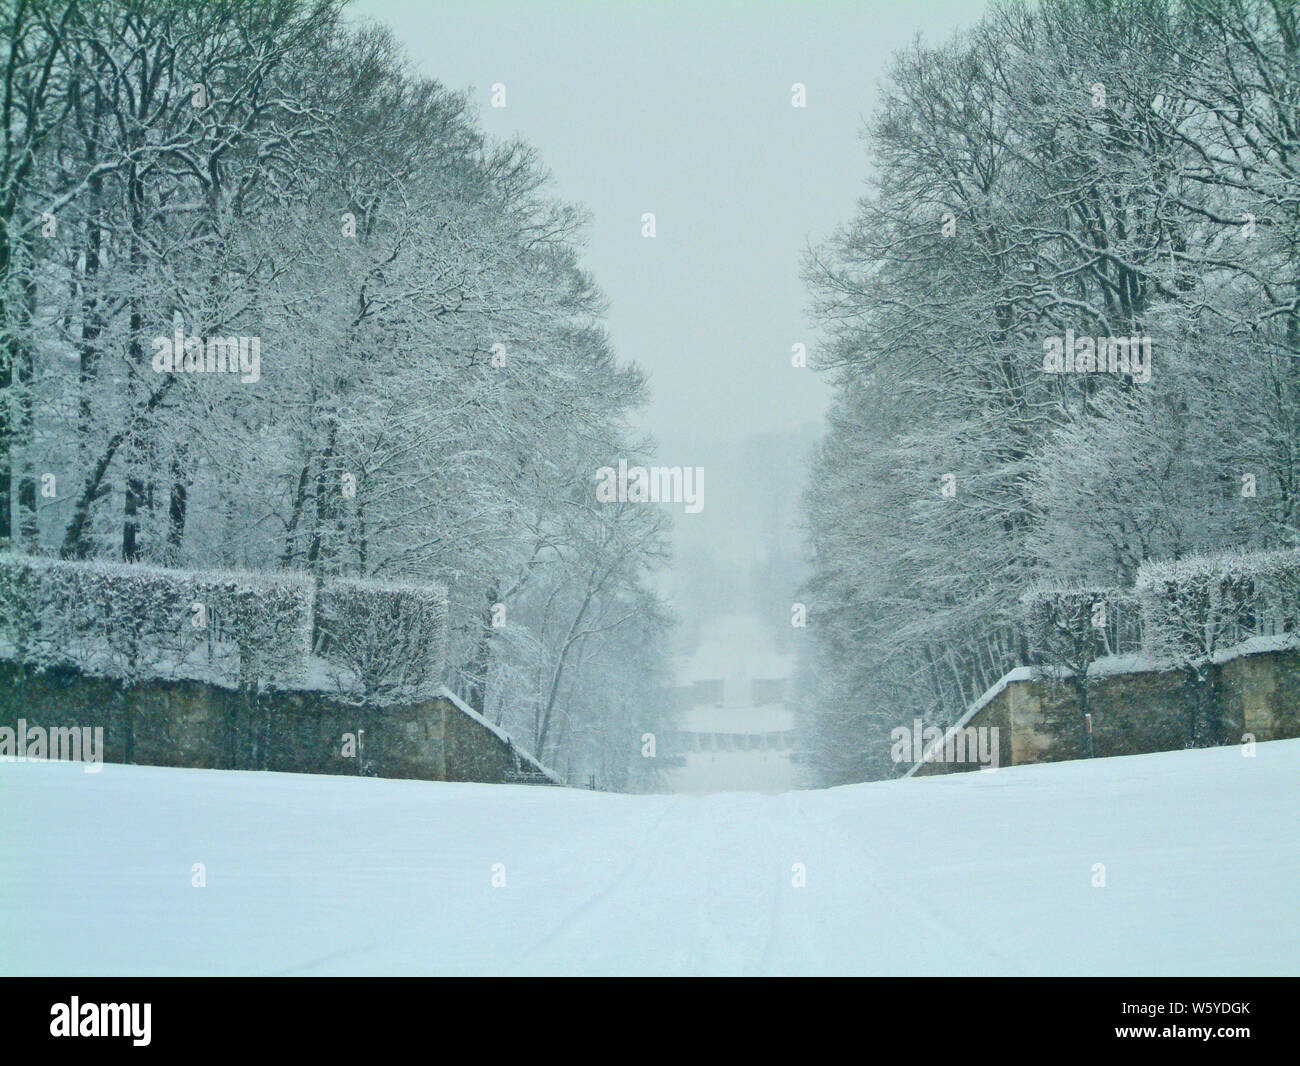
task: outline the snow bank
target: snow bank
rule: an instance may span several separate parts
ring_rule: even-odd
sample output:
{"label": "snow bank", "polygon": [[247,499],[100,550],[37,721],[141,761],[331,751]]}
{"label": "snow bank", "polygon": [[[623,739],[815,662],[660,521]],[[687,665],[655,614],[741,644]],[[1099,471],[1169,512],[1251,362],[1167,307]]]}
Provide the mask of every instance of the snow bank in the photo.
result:
{"label": "snow bank", "polygon": [[580,790],[107,765],[93,776],[70,764],[0,763],[0,885],[0,970],[7,974],[383,974],[474,974],[1300,975],[1300,835],[1300,740],[1260,743],[1253,759],[1229,747],[1023,767],[776,795],[626,796]]}

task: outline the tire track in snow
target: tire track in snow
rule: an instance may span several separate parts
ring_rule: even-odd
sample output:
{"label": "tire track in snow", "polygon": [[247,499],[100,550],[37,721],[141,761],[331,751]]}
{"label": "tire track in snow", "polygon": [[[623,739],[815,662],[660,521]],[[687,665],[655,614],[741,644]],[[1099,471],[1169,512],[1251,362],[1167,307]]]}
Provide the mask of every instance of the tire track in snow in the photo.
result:
{"label": "tire track in snow", "polygon": [[[645,834],[642,844],[620,870],[602,887],[570,910],[545,934],[522,950],[514,962],[511,970],[520,970],[524,961],[553,944],[563,935],[573,930],[598,907],[628,881],[633,872],[646,864],[647,859],[653,858],[654,845],[663,834],[665,824],[684,801],[684,796],[675,796]],[[524,968],[522,972],[532,972]]]}
{"label": "tire track in snow", "polygon": [[[536,960],[546,970],[552,960],[537,957],[558,945],[569,953],[570,964],[575,952],[583,952],[581,970],[683,974],[754,974],[762,972],[764,954],[779,913],[779,870],[772,865],[772,825],[759,795],[723,794],[704,797],[678,797],[656,822],[647,839],[615,877],[573,909],[547,933],[529,946],[517,961],[514,972],[536,972],[527,960]],[[622,953],[623,962],[617,966],[603,962]]]}
{"label": "tire track in snow", "polygon": [[[711,831],[703,866],[709,890],[702,893],[696,907],[699,946],[693,956],[692,974],[732,973],[750,975],[761,973],[767,945],[772,941],[780,903],[776,869],[771,869],[770,822],[764,820],[764,797],[758,794],[720,794],[709,798],[709,805],[749,811],[749,820],[740,825],[733,819],[714,817],[707,822]],[[770,900],[765,907],[762,902],[765,896]]]}
{"label": "tire track in snow", "polygon": [[[1026,971],[1001,951],[957,925],[946,913],[928,901],[919,892],[915,897],[902,895],[898,889],[887,887],[874,873],[866,872],[865,877],[868,888],[895,910],[913,914],[931,928],[939,931],[965,947],[968,953],[974,948],[973,961],[986,964],[989,960],[997,961],[1004,973],[1026,975]],[[857,852],[866,862],[866,871],[881,871],[889,869],[889,865],[882,861],[878,853],[865,844],[859,836],[844,834],[843,844],[848,846],[841,853],[849,850]],[[807,825],[825,839],[830,840],[827,830],[815,824],[804,807],[802,794],[795,794],[795,808]],[[885,949],[883,933],[885,927],[881,925],[878,946],[883,956]],[[984,965],[975,967],[975,972],[987,972],[988,966]]]}
{"label": "tire track in snow", "polygon": [[[792,883],[774,891],[769,935],[760,960],[760,972],[765,975],[817,972],[817,968],[808,966],[809,959],[818,957],[809,947],[821,939],[813,931],[820,932],[820,925],[812,917],[816,912],[816,894],[808,894],[807,888],[796,889]],[[793,862],[801,862],[815,870],[825,864],[815,850],[809,848],[807,834],[799,834],[791,817],[786,814],[781,820],[784,832],[785,852],[779,874],[782,878],[793,873]],[[787,807],[798,804],[797,792],[788,792],[777,797],[774,806]],[[790,955],[796,955],[804,969],[797,970]],[[777,952],[780,944],[788,945],[782,955]],[[795,806],[796,812],[808,821],[801,808]],[[825,841],[825,835],[817,830],[815,835]]]}

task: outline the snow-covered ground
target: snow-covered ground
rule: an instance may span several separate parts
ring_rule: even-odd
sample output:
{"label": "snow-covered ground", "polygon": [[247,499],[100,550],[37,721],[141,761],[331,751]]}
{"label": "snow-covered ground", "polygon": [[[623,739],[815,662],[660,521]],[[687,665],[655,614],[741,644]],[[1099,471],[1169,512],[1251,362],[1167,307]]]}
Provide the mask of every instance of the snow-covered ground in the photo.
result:
{"label": "snow-covered ground", "polygon": [[[0,969],[11,974],[641,973],[664,974],[884,973],[889,974],[1300,974],[1300,740],[1260,744],[1253,759],[1229,748],[1021,768],[776,795],[626,796],[539,787],[444,784],[298,775],[106,766],[96,775],[69,764],[0,764]],[[191,887],[195,862],[205,865],[207,887]],[[1098,863],[1105,865],[1105,887],[1093,887]],[[796,863],[806,871],[806,887],[796,887]]]}

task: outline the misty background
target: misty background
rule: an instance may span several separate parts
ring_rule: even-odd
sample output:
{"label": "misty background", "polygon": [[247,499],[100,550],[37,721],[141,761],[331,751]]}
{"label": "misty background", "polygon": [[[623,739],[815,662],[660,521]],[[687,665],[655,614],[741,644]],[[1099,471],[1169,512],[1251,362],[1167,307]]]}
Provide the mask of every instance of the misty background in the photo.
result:
{"label": "misty background", "polygon": [[[864,188],[867,162],[859,136],[891,54],[920,35],[934,42],[978,18],[984,5],[930,0],[899,5],[710,3],[701,5],[464,3],[423,0],[361,0],[347,9],[350,20],[384,22],[405,46],[419,73],[471,92],[483,129],[493,137],[527,139],[553,174],[556,195],[584,204],[591,214],[584,263],[610,299],[607,326],[620,357],[649,371],[652,399],[640,417],[658,444],[659,464],[705,467],[704,510],[691,516],[674,506],[674,563],[659,582],[680,621],[683,648],[694,646],[701,626],[718,613],[758,610],[779,642],[790,640],[789,606],[806,571],[798,514],[808,457],[820,431],[830,389],[814,370],[791,367],[792,344],[817,346],[799,266],[808,242],[819,243],[847,216]],[[640,235],[645,211],[656,215],[656,238]],[[791,86],[805,84],[807,107],[792,107]],[[506,88],[506,107],[491,107],[492,86]]]}

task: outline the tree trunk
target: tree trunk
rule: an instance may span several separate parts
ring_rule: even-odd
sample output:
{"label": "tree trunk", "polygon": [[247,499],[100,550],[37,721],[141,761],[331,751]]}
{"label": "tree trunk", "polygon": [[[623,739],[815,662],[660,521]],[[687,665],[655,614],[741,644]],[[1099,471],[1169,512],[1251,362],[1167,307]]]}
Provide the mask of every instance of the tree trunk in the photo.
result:
{"label": "tree trunk", "polygon": [[[61,554],[66,558],[83,558],[88,556],[91,550],[88,529],[92,505],[100,496],[105,474],[134,426],[134,422],[128,427],[118,431],[108,442],[96,463],[88,473],[73,510],[73,516],[66,531],[61,547]],[[161,401],[177,378],[170,376],[151,395],[137,419],[151,413]]]}
{"label": "tree trunk", "polygon": [[499,600],[498,587],[494,584],[486,591],[484,609],[480,617],[480,629],[475,651],[467,670],[470,679],[466,699],[471,708],[482,714],[484,710],[487,686],[487,674],[490,667],[491,643],[493,632],[492,619],[493,607]]}
{"label": "tree trunk", "polygon": [[[324,547],[323,542],[323,532],[333,512],[334,500],[327,485],[328,471],[333,458],[336,439],[336,424],[331,420],[326,444],[317,473],[315,492],[315,523],[307,557],[308,570],[319,575]],[[335,492],[340,491],[336,485]]]}
{"label": "tree trunk", "polygon": [[297,482],[291,514],[286,527],[284,550],[281,556],[281,567],[287,569],[292,565],[296,552],[296,532],[303,513],[310,479],[311,462],[309,458],[302,466]]}
{"label": "tree trunk", "polygon": [[168,507],[168,533],[167,538],[168,560],[172,565],[179,565],[186,524],[188,500],[188,480],[185,462],[187,451],[184,447],[178,447],[172,461],[171,472],[172,479]]}
{"label": "tree trunk", "polygon": [[[15,375],[18,388],[17,406],[18,415],[13,444],[19,448],[23,457],[22,473],[18,485],[19,535],[27,546],[34,547],[38,538],[36,478],[31,466],[33,460],[31,449],[34,433],[34,412],[35,356],[30,344],[15,339],[14,350],[16,362]],[[34,276],[30,272],[25,283],[21,306],[23,328],[31,322],[35,314],[37,294]]]}
{"label": "tree trunk", "polygon": [[[129,258],[131,275],[136,284],[136,291],[132,292],[129,319],[128,364],[140,371],[143,365],[143,353],[139,338],[144,325],[144,314],[138,286],[142,279],[144,258],[141,237],[144,192],[142,180],[136,167],[132,165],[127,185],[131,209],[131,249]],[[125,495],[121,548],[123,562],[133,563],[139,560],[141,552],[139,537],[139,511],[146,502],[146,486],[137,469],[130,469],[133,463],[143,465],[145,445],[145,427],[136,422],[134,431],[127,439],[128,452],[127,457],[128,470]]]}

